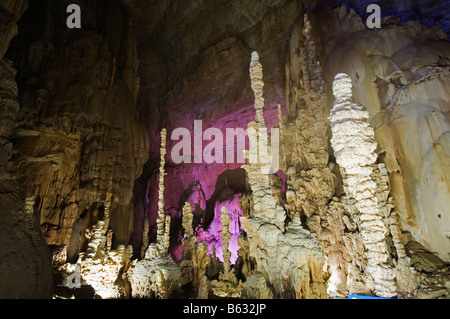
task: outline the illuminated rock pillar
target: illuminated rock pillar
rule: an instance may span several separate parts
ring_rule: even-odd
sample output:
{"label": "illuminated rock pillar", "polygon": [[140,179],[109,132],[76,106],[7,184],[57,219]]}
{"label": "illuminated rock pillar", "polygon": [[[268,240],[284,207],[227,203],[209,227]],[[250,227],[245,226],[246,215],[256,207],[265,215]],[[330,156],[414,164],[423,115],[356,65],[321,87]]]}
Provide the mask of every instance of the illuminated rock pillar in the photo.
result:
{"label": "illuminated rock pillar", "polygon": [[158,205],[157,231],[157,235],[156,242],[158,247],[161,251],[166,251],[168,247],[168,239],[166,234],[167,232],[165,228],[168,227],[170,228],[170,220],[168,221],[165,220],[164,207],[164,180],[166,174],[164,168],[165,164],[166,144],[166,129],[164,128],[161,132],[160,162],[159,175]]}
{"label": "illuminated rock pillar", "polygon": [[[247,155],[248,163],[242,166],[247,172],[249,185],[252,191],[254,213],[252,217],[241,217],[243,228],[247,234],[249,245],[249,255],[256,260],[256,269],[243,285],[242,295],[246,298],[258,298],[270,296],[278,298],[326,298],[326,289],[323,279],[323,267],[325,259],[317,244],[308,231],[301,227],[301,222],[298,216],[286,224],[286,210],[277,203],[277,199],[272,195],[271,172],[270,162],[274,153],[273,148],[270,154],[265,145],[267,138],[267,133],[262,112],[264,104],[262,96],[264,87],[262,69],[257,52],[253,52],[249,70],[252,88],[255,96],[255,121],[248,124],[248,135],[250,143],[250,149]],[[261,290],[274,290],[262,295]]]}
{"label": "illuminated rock pillar", "polygon": [[335,76],[333,87],[333,93],[336,97],[330,116],[332,134],[331,143],[334,150],[337,162],[340,166],[342,173],[346,192],[355,198],[357,207],[360,213],[361,227],[361,232],[368,264],[365,270],[373,279],[374,291],[377,296],[390,297],[397,295],[395,280],[395,271],[389,263],[390,256],[386,240],[390,230],[383,220],[383,216],[379,208],[377,197],[377,184],[372,178],[373,168],[377,158],[375,151],[377,145],[374,138],[374,130],[369,125],[369,113],[365,110],[364,106],[352,101],[352,89],[351,78],[346,74],[340,73]]}

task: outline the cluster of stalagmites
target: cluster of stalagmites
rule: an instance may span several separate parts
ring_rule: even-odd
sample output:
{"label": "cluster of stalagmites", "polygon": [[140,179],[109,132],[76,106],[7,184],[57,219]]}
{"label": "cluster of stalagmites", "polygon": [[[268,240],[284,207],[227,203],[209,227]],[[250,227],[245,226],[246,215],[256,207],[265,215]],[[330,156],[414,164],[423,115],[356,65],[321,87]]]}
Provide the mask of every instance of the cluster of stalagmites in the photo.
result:
{"label": "cluster of stalagmites", "polygon": [[[377,156],[375,152],[377,145],[374,138],[374,131],[368,124],[369,114],[362,105],[352,101],[352,86],[350,77],[346,74],[340,73],[335,76],[333,84],[333,92],[336,98],[330,117],[332,133],[331,143],[335,152],[336,160],[340,167],[344,182],[344,188],[349,199],[346,204],[350,207],[350,199],[354,199],[354,205],[358,211],[357,217],[367,262],[365,268],[367,287],[373,287],[374,294],[385,297],[397,296],[398,284],[409,286],[405,281],[414,281],[408,263],[403,245],[396,215],[393,211],[393,202],[389,195],[387,172],[383,164],[376,164]],[[396,267],[387,241],[391,233],[398,257],[398,277],[396,281]],[[401,287],[407,289],[412,287]]]}
{"label": "cluster of stalagmites", "polygon": [[331,142],[335,152],[336,160],[343,172],[347,193],[357,200],[355,204],[360,213],[359,218],[361,222],[361,233],[368,261],[366,269],[373,277],[376,295],[391,297],[396,295],[395,274],[393,269],[389,262],[390,255],[387,247],[386,238],[388,234],[388,229],[379,210],[376,194],[377,187],[376,183],[372,178],[373,166],[377,157],[375,153],[376,145],[374,138],[374,131],[368,124],[369,114],[362,105],[352,101],[351,79],[348,75],[340,73],[336,76],[333,85],[333,92],[336,98],[335,104],[330,116],[332,135]]}
{"label": "cluster of stalagmites", "polygon": [[[239,280],[231,263],[228,249],[230,217],[225,206],[221,208],[223,260],[215,280],[210,281],[206,271],[208,263],[220,264],[209,255],[206,243],[197,242],[192,226],[193,221],[192,208],[188,202],[183,209],[183,252],[180,259],[175,261],[168,252],[171,217],[164,212],[164,176],[166,131],[161,132],[161,155],[159,176],[157,234],[156,243],[148,243],[149,221],[144,222],[143,239],[140,260],[130,261],[131,252],[122,245],[112,251],[108,215],[110,198],[105,201],[105,217],[91,230],[86,253],[80,255],[78,264],[84,283],[91,285],[102,298],[115,298],[127,296],[135,298],[169,298],[178,296],[183,287],[191,284],[195,297],[208,298],[211,294],[222,297],[269,298],[325,298],[329,295],[342,297],[348,293],[371,294],[387,297],[395,296],[399,292],[411,292],[411,296],[445,295],[446,267],[434,268],[439,263],[412,241],[405,247],[405,241],[389,190],[387,169],[383,163],[377,163],[376,144],[373,130],[369,125],[369,114],[362,105],[352,101],[352,89],[350,77],[341,73],[336,76],[332,89],[336,99],[330,116],[332,137],[331,142],[338,166],[330,161],[326,133],[328,124],[326,118],[327,102],[326,85],[321,64],[317,59],[316,45],[308,15],[300,21],[291,40],[291,67],[288,73],[288,116],[285,122],[279,107],[280,128],[282,132],[283,169],[287,179],[285,198],[270,172],[272,153],[262,154],[262,148],[250,148],[246,159],[259,159],[242,166],[246,170],[251,193],[241,196],[241,207],[245,213],[241,220],[244,232],[239,238],[239,255],[242,260],[240,272],[246,282]],[[269,145],[264,119],[263,72],[257,51],[253,52],[249,72],[255,99],[255,121],[248,124],[248,135],[251,145]],[[435,276],[422,277],[412,268],[412,264],[427,271],[436,271]],[[5,67],[5,78],[11,78],[14,71]],[[436,282],[445,288],[433,291],[432,286]],[[74,265],[66,265],[68,275],[75,270]],[[15,110],[14,99],[9,109]],[[262,161],[260,157],[268,157],[270,161]],[[418,290],[419,280],[423,288]]]}
{"label": "cluster of stalagmites", "polygon": [[131,287],[131,296],[134,298],[156,298],[160,299],[173,297],[179,285],[181,274],[179,268],[168,253],[171,215],[164,215],[164,187],[166,143],[166,131],[164,128],[161,132],[160,165],[159,176],[158,207],[157,230],[157,237],[156,242],[149,245],[142,260],[135,260],[130,268],[128,272],[128,277]]}
{"label": "cluster of stalagmites", "polygon": [[[265,164],[259,160],[255,163],[249,163],[243,166],[248,175],[248,181],[252,191],[253,203],[253,216],[241,218],[244,230],[247,235],[249,247],[249,255],[256,260],[256,270],[247,278],[242,291],[242,296],[248,298],[265,298],[269,297],[296,298],[326,298],[326,292],[322,269],[325,262],[325,257],[309,232],[302,227],[299,216],[295,216],[290,222],[286,224],[286,211],[272,194],[271,176],[261,169]],[[264,118],[258,114],[263,103],[262,96],[263,81],[262,76],[262,67],[260,63],[258,54],[254,51],[250,67],[250,77],[255,96],[255,105],[256,113],[255,122],[250,123],[249,127],[255,127],[258,134],[265,127]],[[261,138],[267,138],[263,133],[252,136],[248,135],[251,143],[257,144]],[[273,154],[268,154],[270,159]]]}
{"label": "cluster of stalagmites", "polygon": [[[131,260],[133,252],[132,246],[119,245],[116,250],[111,250],[112,242],[112,231],[110,227],[110,210],[112,194],[107,194],[103,219],[100,220],[86,232],[88,239],[86,252],[81,253],[76,264],[66,263],[67,255],[66,247],[55,251],[53,258],[53,268],[63,275],[62,283],[69,288],[79,288],[83,285],[90,285],[95,291],[96,295],[102,298],[171,298],[177,296],[182,286],[192,282],[194,289],[198,289],[198,298],[208,298],[210,289],[209,281],[205,275],[205,269],[209,260],[206,256],[208,250],[204,243],[197,243],[192,227],[193,216],[191,207],[188,202],[183,209],[184,251],[179,261],[175,262],[168,251],[171,217],[164,214],[164,176],[166,133],[164,129],[161,133],[161,153],[159,191],[158,229],[156,242],[149,244],[144,240],[141,259]],[[148,232],[147,228],[142,232]]]}
{"label": "cluster of stalagmites", "polygon": [[[371,294],[386,297],[396,296],[398,292],[411,292],[418,284],[420,279],[409,257],[388,185],[388,173],[383,163],[377,163],[376,144],[373,130],[369,124],[369,114],[363,105],[353,102],[350,76],[342,73],[337,75],[333,84],[333,92],[336,98],[330,117],[332,138],[331,142],[340,172],[329,161],[325,136],[327,100],[321,66],[315,57],[315,44],[311,34],[311,25],[306,15],[302,30],[303,40],[307,43],[298,50],[298,59],[301,63],[300,84],[293,77],[290,89],[296,116],[293,121],[283,122],[279,109],[280,126],[284,140],[280,150],[286,152],[286,146],[294,149],[284,157],[287,182],[287,191],[284,200],[272,174],[267,174],[271,161],[250,161],[244,165],[252,193],[241,196],[241,206],[245,213],[241,220],[245,235],[239,238],[239,255],[243,261],[241,272],[246,282],[239,281],[230,263],[230,253],[228,249],[230,217],[225,206],[221,207],[222,239],[224,261],[216,279],[210,282],[206,273],[207,265],[212,261],[205,242],[198,242],[192,228],[193,218],[191,205],[187,202],[183,209],[182,225],[184,230],[183,253],[177,262],[168,252],[171,217],[164,213],[164,177],[166,130],[161,131],[161,139],[158,201],[157,238],[155,243],[148,244],[149,221],[144,224],[141,260],[130,261],[130,253],[121,246],[115,252],[108,243],[112,232],[108,231],[108,207],[105,207],[105,219],[98,223],[89,242],[86,254],[82,255],[79,262],[84,281],[92,286],[101,297],[168,298],[179,296],[183,286],[191,284],[197,298],[208,298],[211,294],[222,297],[265,298],[326,298],[330,295],[343,297],[348,293]],[[260,141],[268,138],[263,115],[263,74],[258,54],[254,51],[250,66],[250,78],[255,97],[255,121],[248,124],[249,139],[252,145],[266,145]],[[251,147],[246,158],[259,158],[262,151]],[[340,182],[345,194],[336,195]],[[268,153],[269,160],[275,154]]]}
{"label": "cluster of stalagmites", "polygon": [[159,180],[158,203],[157,234],[156,242],[149,244],[141,260],[134,260],[131,264],[127,272],[127,279],[130,284],[131,294],[131,298],[155,298],[160,299],[177,297],[181,292],[181,288],[187,284],[192,283],[193,289],[198,291],[198,298],[207,299],[209,294],[209,288],[208,281],[204,273],[208,260],[206,256],[208,250],[203,243],[196,243],[196,239],[192,226],[193,217],[191,205],[187,202],[183,208],[182,225],[184,230],[183,247],[183,253],[179,261],[174,261],[168,250],[170,239],[170,227],[171,219],[170,215],[164,214],[164,186],[166,143],[166,129],[161,130],[161,139]]}
{"label": "cluster of stalagmites", "polygon": [[[405,291],[410,298],[448,297],[450,276],[449,266],[414,240],[419,240],[448,261],[448,229],[446,168],[448,163],[448,95],[449,61],[447,36],[434,28],[425,30],[415,22],[368,31],[355,11],[348,14],[345,5],[337,10],[338,27],[333,29],[331,20],[319,52],[308,15],[292,28],[286,73],[287,115],[284,121],[279,106],[282,164],[286,180],[286,194],[282,192],[274,175],[268,174],[273,154],[257,147],[250,148],[247,159],[261,159],[244,165],[251,191],[241,197],[243,235],[239,237],[240,274],[229,262],[230,217],[225,206],[221,208],[223,264],[209,254],[205,242],[198,242],[194,232],[192,206],[187,202],[182,211],[183,253],[177,261],[168,252],[172,217],[164,211],[166,131],[161,131],[161,139],[156,243],[149,243],[148,215],[144,223],[140,258],[132,260],[132,246],[125,246],[132,230],[132,200],[134,179],[140,175],[149,150],[147,133],[135,113],[139,84],[136,42],[127,11],[120,11],[122,29],[109,29],[102,34],[80,30],[80,37],[59,43],[45,27],[29,48],[17,56],[19,74],[4,56],[10,41],[17,33],[17,22],[29,4],[24,0],[3,0],[0,26],[0,234],[7,234],[0,249],[1,297],[48,297],[51,293],[51,275],[47,245],[53,250],[53,270],[64,278],[60,282],[67,287],[90,285],[101,298],[169,298],[178,296],[185,286],[191,286],[190,297],[207,298],[212,294],[223,297],[272,298],[323,298],[350,293],[371,294],[390,297]],[[254,95],[255,120],[247,125],[251,145],[269,145],[264,118],[263,71],[257,52],[252,52],[249,74]],[[385,153],[384,164],[377,161],[377,146],[365,107],[353,101],[350,77],[342,73],[336,76],[333,88],[336,99],[330,116],[332,143],[337,166],[329,158],[326,117],[328,105],[325,77],[331,80],[338,68],[353,73],[355,99],[370,108],[379,146]],[[215,281],[206,270],[211,263],[218,271]],[[397,204],[396,212],[388,183],[388,172]],[[21,91],[15,79],[21,79]]]}
{"label": "cluster of stalagmites", "polygon": [[100,220],[87,231],[86,235],[88,242],[86,251],[79,254],[79,258],[75,264],[66,263],[67,253],[67,247],[63,247],[55,252],[53,256],[53,269],[59,272],[63,277],[61,284],[71,289],[83,286],[91,286],[94,290],[96,295],[103,299],[114,298],[122,298],[127,295],[129,289],[126,283],[126,279],[125,275],[132,257],[133,251],[131,246],[119,245],[114,251],[112,248],[112,232],[110,228],[110,221],[109,216],[112,194],[108,192],[105,202],[105,210],[103,219]]}
{"label": "cluster of stalagmites", "polygon": [[235,298],[240,297],[243,286],[241,281],[238,280],[234,272],[234,268],[231,268],[230,259],[231,254],[228,249],[228,244],[230,240],[231,236],[229,229],[230,219],[226,206],[221,206],[221,214],[220,216],[222,224],[222,230],[221,230],[223,257],[224,260],[223,265],[223,271],[219,273],[219,277],[218,280],[214,280],[211,282],[213,294],[220,297],[233,297]]}

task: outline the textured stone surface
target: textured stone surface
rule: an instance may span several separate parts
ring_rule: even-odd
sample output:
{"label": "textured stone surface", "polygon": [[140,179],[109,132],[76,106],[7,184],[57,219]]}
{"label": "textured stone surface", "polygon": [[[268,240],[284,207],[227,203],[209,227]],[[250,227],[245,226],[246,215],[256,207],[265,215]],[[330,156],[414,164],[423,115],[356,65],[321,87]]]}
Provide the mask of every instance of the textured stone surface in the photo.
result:
{"label": "textured stone surface", "polygon": [[4,55],[12,39],[17,33],[17,21],[28,7],[28,1],[2,1],[0,9],[0,143],[0,273],[0,298],[50,298],[52,294],[52,280],[50,251],[45,242],[39,228],[37,202],[37,198],[26,192],[21,181],[17,178],[13,158],[16,153],[12,139],[16,117],[20,109],[18,98],[18,88],[15,77],[16,73],[11,61],[5,59]]}
{"label": "textured stone surface", "polygon": [[[272,194],[269,174],[262,172],[261,168],[266,164],[261,162],[260,153],[258,153],[258,162],[244,165],[248,175],[249,182],[253,196],[253,218],[242,217],[241,220],[249,242],[249,253],[256,261],[256,271],[262,274],[269,284],[274,288],[275,296],[283,298],[326,298],[326,289],[324,283],[322,271],[325,259],[316,242],[306,230],[301,227],[300,216],[295,216],[288,224],[286,220],[287,216],[284,208],[278,205],[276,199]],[[261,107],[261,100],[263,84],[262,69],[257,54],[252,54],[252,61],[250,65],[250,73],[252,88],[255,93],[255,105],[256,111],[255,122],[248,124],[256,126],[256,133],[266,127],[262,115],[258,116],[258,111]],[[258,290],[250,285],[255,284],[261,287],[261,277],[245,282],[244,289],[248,297],[253,298],[265,296],[258,293],[253,295]],[[259,134],[254,137],[254,143],[263,137]]]}
{"label": "textured stone surface", "polygon": [[[324,64],[324,74],[327,82],[331,83],[336,73],[341,72],[347,73],[352,80],[355,101],[367,106],[371,124],[375,130],[375,139],[378,145],[377,152],[382,154],[382,158],[389,173],[390,185],[397,212],[401,220],[401,228],[410,232],[423,244],[430,249],[437,252],[442,260],[448,260],[449,244],[444,213],[448,197],[445,168],[448,161],[445,151],[446,139],[448,128],[448,97],[446,92],[448,68],[448,42],[444,33],[436,28],[426,28],[413,20],[399,27],[387,23],[379,29],[365,30],[363,23],[354,12],[347,12],[344,7],[342,16],[336,16],[323,9],[320,17],[315,15],[313,25],[322,23],[321,30],[328,30],[318,35],[322,43],[328,43],[322,55],[327,58]],[[435,176],[442,176],[441,181],[435,180]],[[352,29],[350,41],[348,31]],[[429,239],[426,234],[434,234]]]}
{"label": "textured stone surface", "polygon": [[365,110],[364,106],[352,101],[352,88],[351,79],[347,74],[339,73],[335,76],[333,84],[333,93],[335,97],[334,106],[329,117],[331,124],[332,135],[331,142],[337,162],[341,168],[346,192],[356,200],[355,206],[360,213],[359,218],[361,222],[361,234],[366,250],[365,252],[368,260],[366,271],[370,273],[373,278],[374,286],[374,292],[378,295],[384,297],[394,297],[397,293],[397,288],[394,281],[395,275],[394,270],[389,263],[389,253],[386,241],[389,231],[388,227],[383,221],[383,216],[380,210],[376,194],[377,190],[377,183],[372,179],[373,169],[377,156],[374,152],[377,147],[374,137],[374,130],[368,124],[369,113]]}

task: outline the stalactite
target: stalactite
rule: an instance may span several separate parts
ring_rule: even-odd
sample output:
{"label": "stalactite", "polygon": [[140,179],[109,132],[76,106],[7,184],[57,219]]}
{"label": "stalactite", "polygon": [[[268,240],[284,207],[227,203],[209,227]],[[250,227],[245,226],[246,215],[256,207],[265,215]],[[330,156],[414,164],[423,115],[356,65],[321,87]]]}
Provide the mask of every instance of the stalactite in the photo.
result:
{"label": "stalactite", "polygon": [[220,211],[221,211],[220,218],[222,224],[221,235],[222,241],[223,263],[223,271],[219,273],[219,279],[211,282],[212,286],[212,290],[216,296],[225,297],[239,297],[241,293],[243,286],[242,282],[237,279],[233,269],[231,267],[230,258],[231,254],[228,248],[231,237],[229,227],[231,219],[226,206],[221,206]]}

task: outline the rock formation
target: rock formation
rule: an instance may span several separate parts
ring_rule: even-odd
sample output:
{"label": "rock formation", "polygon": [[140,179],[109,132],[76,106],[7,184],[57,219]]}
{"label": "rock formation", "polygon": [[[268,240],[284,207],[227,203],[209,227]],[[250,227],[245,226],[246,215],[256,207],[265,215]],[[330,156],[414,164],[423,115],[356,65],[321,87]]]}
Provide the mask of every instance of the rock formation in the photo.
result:
{"label": "rock formation", "polygon": [[[252,218],[245,217],[241,218],[244,230],[247,234],[250,254],[256,261],[256,272],[248,278],[244,285],[245,297],[254,298],[264,296],[259,293],[255,295],[251,294],[258,290],[251,286],[253,284],[264,285],[260,273],[267,281],[266,286],[272,286],[274,291],[273,295],[284,298],[326,298],[326,292],[322,270],[325,259],[317,244],[308,231],[302,228],[299,215],[292,219],[285,229],[286,219],[286,213],[283,207],[279,206],[272,194],[269,175],[261,172],[261,162],[244,164],[252,192],[254,213]],[[253,53],[250,68],[252,87],[255,93],[255,106],[257,110],[262,108],[261,101],[263,83],[262,76],[262,68],[257,54]],[[262,116],[255,118],[256,122],[248,125],[256,127],[256,132],[265,127]],[[257,143],[259,137],[249,135],[250,143]],[[258,275],[258,279],[251,278]]]}
{"label": "rock formation", "polygon": [[127,277],[131,287],[131,296],[134,298],[151,298],[164,299],[174,297],[179,290],[182,282],[180,282],[181,276],[180,269],[168,252],[170,236],[171,217],[164,214],[164,187],[166,144],[166,129],[161,130],[161,145],[159,179],[157,232],[156,243],[151,243],[145,253],[144,259],[139,261],[135,260],[128,272]]}
{"label": "rock formation", "polygon": [[374,137],[374,131],[368,124],[369,114],[362,105],[352,101],[352,87],[350,77],[346,74],[341,73],[336,75],[333,85],[333,93],[336,98],[330,117],[332,133],[331,143],[335,152],[336,160],[340,167],[344,182],[346,193],[355,198],[356,202],[355,206],[358,208],[362,239],[365,247],[365,253],[368,260],[368,264],[365,269],[373,278],[375,294],[384,297],[392,297],[397,295],[397,289],[395,283],[395,273],[393,268],[390,264],[390,256],[386,241],[389,231],[388,225],[384,223],[376,195],[377,187],[376,183],[371,177],[377,156],[374,152],[377,146]]}
{"label": "rock formation", "polygon": [[228,249],[228,246],[231,236],[229,229],[230,221],[230,217],[227,210],[226,206],[221,206],[221,213],[220,217],[222,224],[221,236],[222,240],[223,264],[223,272],[220,273],[218,279],[211,282],[214,295],[222,297],[231,297],[235,298],[240,297],[242,288],[242,282],[239,282],[234,272],[234,268],[231,269],[230,259],[231,255]]}
{"label": "rock formation", "polygon": [[11,61],[4,57],[12,38],[18,33],[17,22],[28,7],[28,1],[2,1],[0,9],[0,129],[0,251],[1,258],[0,265],[1,278],[0,283],[0,298],[49,298],[52,294],[52,279],[50,251],[44,240],[39,228],[39,212],[36,205],[38,198],[32,194],[27,193],[22,182],[17,176],[14,161],[16,143],[13,138],[16,119],[20,110],[18,85],[16,81],[16,70]]}

